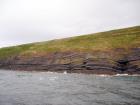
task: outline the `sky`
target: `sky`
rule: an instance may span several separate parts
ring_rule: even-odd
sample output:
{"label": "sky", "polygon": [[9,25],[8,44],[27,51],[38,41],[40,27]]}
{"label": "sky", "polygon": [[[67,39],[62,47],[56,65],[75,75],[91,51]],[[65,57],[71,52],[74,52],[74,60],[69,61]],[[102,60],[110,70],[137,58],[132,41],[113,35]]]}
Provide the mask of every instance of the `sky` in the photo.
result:
{"label": "sky", "polygon": [[140,0],[0,0],[0,47],[3,47],[17,45],[25,43],[37,42],[68,37],[80,35],[85,34],[93,33],[110,30],[140,25],[140,16],[139,12],[140,8]]}

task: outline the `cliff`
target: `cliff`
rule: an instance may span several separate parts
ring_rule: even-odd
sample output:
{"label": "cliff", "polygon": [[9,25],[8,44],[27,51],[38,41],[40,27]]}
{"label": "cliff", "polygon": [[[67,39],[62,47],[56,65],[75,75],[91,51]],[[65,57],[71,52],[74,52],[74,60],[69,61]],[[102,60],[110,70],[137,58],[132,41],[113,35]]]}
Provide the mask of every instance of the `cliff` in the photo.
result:
{"label": "cliff", "polygon": [[132,27],[123,29],[113,30],[105,32],[98,33],[73,37],[62,39],[51,40],[51,41],[33,43],[10,47],[2,48],[0,50],[0,68],[3,69],[22,70],[26,70],[49,71],[62,72],[66,71],[68,72],[85,73],[106,74],[128,73],[129,74],[140,74],[140,26],[135,26],[137,27]]}

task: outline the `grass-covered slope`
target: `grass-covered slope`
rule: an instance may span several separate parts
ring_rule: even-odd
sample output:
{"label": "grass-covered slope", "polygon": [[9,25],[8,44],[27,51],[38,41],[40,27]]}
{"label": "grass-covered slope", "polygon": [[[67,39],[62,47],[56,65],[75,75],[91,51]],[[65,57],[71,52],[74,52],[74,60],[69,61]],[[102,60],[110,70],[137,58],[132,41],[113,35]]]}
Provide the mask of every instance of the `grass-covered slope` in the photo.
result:
{"label": "grass-covered slope", "polygon": [[65,52],[69,51],[71,52],[75,51],[79,52],[97,51],[107,51],[112,50],[118,48],[122,48],[126,49],[140,47],[140,26],[138,26],[129,28],[115,30],[104,32],[98,33],[73,37],[62,39],[53,40],[44,42],[39,42],[35,43],[27,44],[11,47],[1,48],[0,51],[0,58],[3,58],[15,55],[23,55],[27,56],[38,55],[45,55],[49,53],[56,52]]}

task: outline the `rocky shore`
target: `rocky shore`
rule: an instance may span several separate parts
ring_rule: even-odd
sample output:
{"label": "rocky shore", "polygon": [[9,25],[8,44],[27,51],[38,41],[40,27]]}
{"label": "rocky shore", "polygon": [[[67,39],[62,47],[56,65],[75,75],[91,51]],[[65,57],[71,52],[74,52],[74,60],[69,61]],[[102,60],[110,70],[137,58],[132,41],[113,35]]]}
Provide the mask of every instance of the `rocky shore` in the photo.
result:
{"label": "rocky shore", "polygon": [[125,53],[125,50],[123,49],[117,49],[111,52],[67,52],[58,52],[52,53],[46,56],[36,56],[30,57],[18,56],[18,55],[10,57],[6,59],[1,59],[0,62],[0,69],[17,70],[36,71],[45,71],[58,72],[62,72],[66,71],[69,73],[79,73],[98,74],[107,74],[111,75],[116,74],[140,74],[140,48],[133,48],[130,53]]}

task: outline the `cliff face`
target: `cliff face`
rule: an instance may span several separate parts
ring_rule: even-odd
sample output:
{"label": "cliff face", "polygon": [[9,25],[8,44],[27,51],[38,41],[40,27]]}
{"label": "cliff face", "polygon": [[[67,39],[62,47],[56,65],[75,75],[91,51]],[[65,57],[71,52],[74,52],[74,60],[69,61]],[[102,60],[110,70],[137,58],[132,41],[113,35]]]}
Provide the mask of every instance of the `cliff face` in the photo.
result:
{"label": "cliff face", "polygon": [[89,35],[82,36],[64,39],[58,40],[48,41],[50,42],[35,43],[23,45],[12,47],[4,48],[0,49],[0,67],[1,69],[22,70],[33,71],[31,70],[42,71],[49,71],[62,72],[66,71],[70,73],[84,73],[105,74],[114,74],[121,73],[136,74],[140,74],[140,27],[132,27],[134,28],[129,28],[125,29],[117,30]]}
{"label": "cliff face", "polygon": [[[20,56],[16,56],[9,58],[5,60],[1,60],[0,63],[0,68],[6,69],[19,70],[26,70],[33,71],[31,70],[42,71],[49,71],[62,72],[66,71],[70,73],[85,73],[104,74],[114,74],[121,73],[136,74],[140,74],[140,48],[134,48],[136,49],[131,49],[131,52],[128,54],[120,54],[118,55],[111,52],[96,52],[90,53],[64,52],[63,53],[57,52],[53,53],[47,56],[36,56],[29,58],[24,57]],[[123,53],[125,50],[121,49]],[[120,51],[119,48],[118,50],[114,50],[116,51]],[[116,55],[117,57],[117,58],[115,57]]]}

